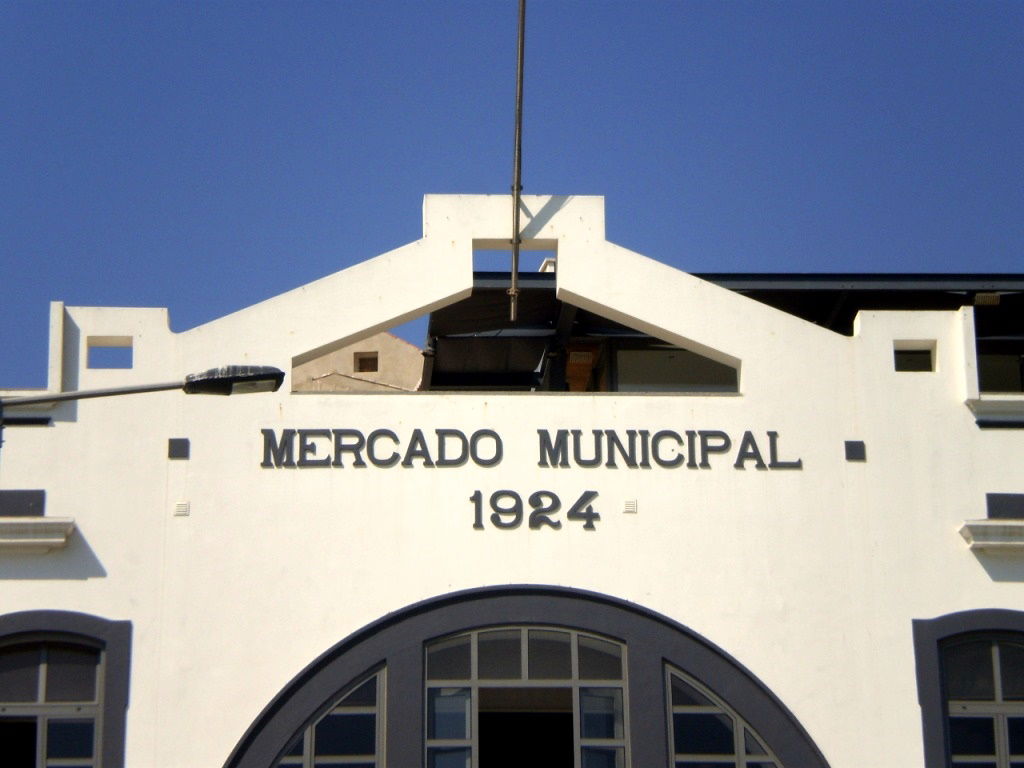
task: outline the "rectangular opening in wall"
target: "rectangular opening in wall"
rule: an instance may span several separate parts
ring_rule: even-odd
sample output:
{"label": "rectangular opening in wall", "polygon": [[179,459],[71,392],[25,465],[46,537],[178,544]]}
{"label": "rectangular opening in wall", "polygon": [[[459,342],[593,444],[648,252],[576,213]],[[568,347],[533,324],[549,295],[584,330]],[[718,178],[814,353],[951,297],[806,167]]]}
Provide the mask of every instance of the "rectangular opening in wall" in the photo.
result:
{"label": "rectangular opening in wall", "polygon": [[979,343],[978,360],[979,389],[983,392],[1017,393],[1024,391],[1024,354],[1011,352],[985,352]]}
{"label": "rectangular opening in wall", "polygon": [[898,372],[934,372],[935,341],[894,341],[894,369]]}
{"label": "rectangular opening in wall", "polygon": [[87,341],[87,367],[91,369],[129,369],[133,367],[133,340],[131,336],[88,336]]}
{"label": "rectangular opening in wall", "polygon": [[[473,272],[498,272],[511,273],[511,246],[498,248],[484,247],[474,247],[473,254]],[[552,248],[541,248],[524,243],[521,247],[519,258],[519,272],[555,271],[556,257],[556,250]]]}
{"label": "rectangular opening in wall", "polygon": [[974,316],[979,390],[985,393],[1019,394],[1024,391],[1024,291],[991,295],[978,293],[975,299]]}
{"label": "rectangular opening in wall", "polygon": [[378,372],[379,366],[378,353],[375,351],[366,351],[364,352],[355,352],[353,359],[353,368],[356,373],[371,373]]}
{"label": "rectangular opening in wall", "polygon": [[687,350],[667,347],[634,349],[619,349],[616,356],[616,375],[618,392],[738,392],[738,371],[734,368]]}
{"label": "rectangular opening in wall", "polygon": [[1012,493],[986,493],[987,518],[992,519],[1012,519],[1019,520],[1024,519],[1024,494]]}

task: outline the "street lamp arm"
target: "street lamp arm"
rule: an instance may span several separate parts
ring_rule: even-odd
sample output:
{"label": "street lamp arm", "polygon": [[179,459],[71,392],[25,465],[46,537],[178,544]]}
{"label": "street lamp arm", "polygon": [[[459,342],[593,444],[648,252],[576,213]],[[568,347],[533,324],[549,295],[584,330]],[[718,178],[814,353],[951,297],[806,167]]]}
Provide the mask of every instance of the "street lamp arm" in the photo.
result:
{"label": "street lamp arm", "polygon": [[55,403],[65,401],[159,391],[180,389],[184,386],[181,381],[144,385],[138,385],[67,392],[28,396],[5,398],[2,401],[4,407],[11,407],[25,405],[34,405]]}
{"label": "street lamp arm", "polygon": [[277,391],[284,379],[284,372],[274,367],[261,366],[231,365],[189,375],[182,381],[127,386],[7,398],[0,400],[2,407],[45,404],[74,400],[180,389],[189,394],[213,394],[224,395],[270,391]]}

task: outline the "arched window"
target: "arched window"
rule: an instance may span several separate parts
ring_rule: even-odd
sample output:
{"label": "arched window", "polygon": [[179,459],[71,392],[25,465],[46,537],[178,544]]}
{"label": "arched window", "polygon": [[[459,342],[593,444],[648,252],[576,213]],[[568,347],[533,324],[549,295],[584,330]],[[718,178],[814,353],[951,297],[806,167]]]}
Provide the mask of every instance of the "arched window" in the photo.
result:
{"label": "arched window", "polygon": [[941,667],[946,708],[949,754],[951,766],[991,766],[995,768],[1018,768],[1024,765],[1024,635],[1005,633],[964,634],[947,640],[941,645]]}
{"label": "arched window", "polygon": [[52,611],[40,611],[0,616],[0,745],[7,768],[49,768],[59,766],[74,768],[118,768],[123,765],[124,713],[127,702],[127,651],[131,627],[125,622],[110,622],[81,614]]}
{"label": "arched window", "polygon": [[675,768],[703,768],[707,766],[726,768],[783,768],[775,757],[764,745],[763,739],[730,707],[711,691],[694,679],[668,666],[666,675],[671,714],[669,721],[674,764]]}
{"label": "arched window", "polygon": [[[553,587],[517,586],[480,589],[446,595],[390,614],[337,644],[303,670],[274,698],[239,741],[225,768],[312,768],[340,766],[425,766],[429,768],[497,768],[507,765],[544,765],[548,768],[661,768],[717,766],[827,768],[827,762],[796,720],[752,674],[705,639],[669,619],[626,602],[598,594]],[[718,716],[730,718],[732,732],[752,735],[738,750],[709,753],[692,762],[670,747],[674,715],[687,715],[685,703],[672,704],[665,664],[670,664],[676,679],[704,693]],[[339,716],[336,744],[321,755],[316,731],[333,716]],[[375,705],[348,698],[359,693],[369,671],[378,670]],[[369,719],[357,728],[355,713],[373,717],[375,753],[367,752]],[[728,705],[713,692],[728,691]]]}
{"label": "arched window", "polygon": [[981,609],[951,614],[928,620],[915,620],[913,625],[919,701],[921,705],[926,768],[1024,768],[1024,612],[999,609]]}

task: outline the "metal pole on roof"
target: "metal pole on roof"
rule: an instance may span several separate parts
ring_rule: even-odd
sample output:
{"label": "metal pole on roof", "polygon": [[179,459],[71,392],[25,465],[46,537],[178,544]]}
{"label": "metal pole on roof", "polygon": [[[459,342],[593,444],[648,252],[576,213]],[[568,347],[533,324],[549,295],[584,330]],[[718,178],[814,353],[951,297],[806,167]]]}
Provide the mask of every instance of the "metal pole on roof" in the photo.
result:
{"label": "metal pole on roof", "polygon": [[525,46],[525,16],[526,0],[519,0],[519,16],[515,122],[514,171],[512,190],[513,196],[512,258],[511,267],[511,283],[507,292],[510,297],[510,322],[517,322],[518,277],[520,244],[520,200],[522,188],[521,179],[522,115],[524,58]]}

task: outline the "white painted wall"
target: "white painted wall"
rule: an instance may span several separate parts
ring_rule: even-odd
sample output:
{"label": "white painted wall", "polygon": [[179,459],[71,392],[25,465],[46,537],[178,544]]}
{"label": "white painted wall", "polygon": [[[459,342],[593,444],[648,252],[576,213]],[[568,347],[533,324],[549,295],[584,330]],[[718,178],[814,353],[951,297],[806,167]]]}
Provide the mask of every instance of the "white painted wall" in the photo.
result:
{"label": "white painted wall", "polygon": [[[985,492],[1023,492],[1024,443],[1016,430],[980,431],[967,405],[973,341],[963,312],[862,312],[852,339],[831,333],[604,241],[603,200],[591,197],[525,197],[527,236],[557,242],[559,297],[620,322],[742,367],[739,396],[588,394],[288,394],[220,398],[161,393],[66,404],[53,409],[52,429],[8,429],[0,458],[0,488],[46,488],[48,515],[75,517],[78,529],[67,549],[44,555],[0,554],[0,613],[54,607],[132,621],[134,629],[127,765],[172,768],[221,765],[258,712],[305,665],[338,640],[386,613],[450,590],[511,583],[564,585],[606,593],[666,614],[713,641],[752,671],[793,711],[834,768],[923,764],[910,621],[970,608],[1024,606],[1024,558],[973,554],[956,531],[964,519],[984,517]],[[499,240],[510,219],[508,197],[427,196],[423,240],[188,332],[170,333],[165,310],[54,308],[50,387],[80,388],[178,378],[184,372],[227,363],[275,364],[288,371],[293,357],[328,350],[469,294],[473,241]],[[495,468],[262,469],[262,428],[390,428],[405,439],[413,428],[494,429],[504,438],[505,459]],[[603,429],[721,429],[737,440],[749,428],[767,451],[766,431],[778,431],[782,459],[803,459],[802,470],[734,470],[729,456],[713,457],[711,470],[539,468],[537,429]],[[472,530],[471,492],[552,490],[568,501],[590,488],[602,517],[594,533],[564,521],[562,530]],[[84,370],[83,340],[92,335],[132,335],[137,366],[129,371]],[[891,361],[894,340],[935,340],[936,371],[897,374]],[[167,439],[189,437],[191,460],[167,461]],[[846,462],[843,440],[865,440],[867,462]],[[188,517],[172,515],[176,501],[191,504]],[[622,513],[627,500],[637,500],[638,514]]]}

